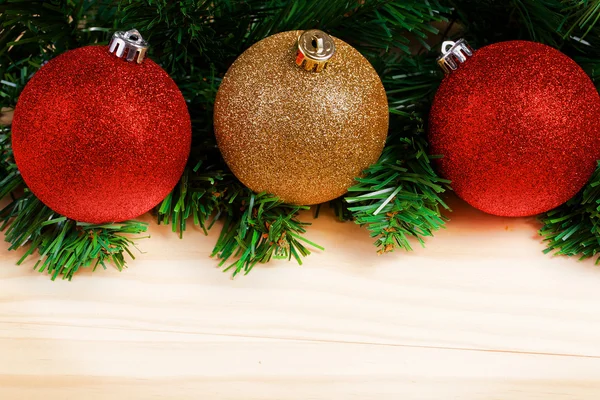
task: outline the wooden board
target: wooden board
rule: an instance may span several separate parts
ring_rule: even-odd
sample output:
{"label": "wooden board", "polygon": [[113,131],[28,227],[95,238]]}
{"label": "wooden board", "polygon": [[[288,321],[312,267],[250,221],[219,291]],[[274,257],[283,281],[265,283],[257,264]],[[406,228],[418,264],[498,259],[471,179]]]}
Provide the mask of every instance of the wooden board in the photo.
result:
{"label": "wooden board", "polygon": [[326,212],[309,227],[308,237],[327,248],[307,258],[303,266],[281,261],[256,268],[251,274],[232,280],[208,257],[217,234],[216,230],[207,237],[193,228],[182,241],[166,227],[151,227],[152,239],[139,242],[142,253],[123,273],[113,270],[79,273],[72,282],[54,282],[31,269],[32,263],[17,267],[18,252],[0,251],[0,399],[339,399],[598,399],[600,395],[600,269],[591,262],[543,255],[535,218],[509,219],[485,215],[454,199],[452,221],[422,248],[416,244],[415,252],[377,256],[367,232],[354,224],[337,222]]}

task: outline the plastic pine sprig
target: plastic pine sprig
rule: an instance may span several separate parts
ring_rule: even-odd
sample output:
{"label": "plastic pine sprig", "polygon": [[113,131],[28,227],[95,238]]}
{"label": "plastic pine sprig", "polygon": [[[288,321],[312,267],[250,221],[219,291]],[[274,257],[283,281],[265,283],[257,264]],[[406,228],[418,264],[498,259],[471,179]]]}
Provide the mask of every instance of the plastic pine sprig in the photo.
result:
{"label": "plastic pine sprig", "polygon": [[433,236],[433,232],[444,226],[445,218],[441,214],[441,208],[449,209],[440,196],[446,189],[450,182],[437,176],[433,170],[425,150],[426,143],[422,137],[423,128],[421,118],[415,117],[413,121],[415,132],[415,136],[405,136],[398,134],[390,136],[383,153],[378,162],[367,169],[362,177],[356,179],[358,183],[350,189],[345,199],[356,223],[367,227],[372,237],[376,238],[375,245],[379,248],[378,253],[390,252],[397,248],[412,250],[409,239],[413,238],[423,245],[423,237]]}
{"label": "plastic pine sprig", "polygon": [[233,277],[241,272],[248,273],[258,263],[265,263],[274,258],[289,260],[293,258],[302,265],[302,258],[311,253],[307,245],[320,250],[325,249],[301,236],[306,232],[305,227],[311,223],[299,221],[297,213],[301,210],[309,209],[305,206],[296,206],[283,203],[275,197],[265,193],[255,194],[248,189],[241,187],[224,197],[224,201],[236,204],[225,217],[222,230],[212,255],[221,259],[220,265],[225,265],[232,257],[237,258],[234,262],[226,266],[225,271],[233,270]]}
{"label": "plastic pine sprig", "polygon": [[[598,256],[600,252],[600,167],[598,167],[586,187],[579,193],[565,204],[545,214],[540,218],[543,226],[539,233],[543,236],[547,246],[545,253],[553,253],[561,255],[574,256],[584,259]],[[596,258],[596,264],[600,263],[600,258]]]}
{"label": "plastic pine sprig", "polygon": [[220,216],[218,212],[222,194],[219,190],[227,189],[218,183],[223,181],[225,174],[220,171],[197,174],[197,170],[202,165],[199,163],[193,170],[186,168],[179,183],[157,208],[158,224],[172,224],[172,232],[177,232],[181,239],[187,226],[187,221],[191,219],[192,223],[201,227],[206,234]]}
{"label": "plastic pine sprig", "polygon": [[13,159],[9,128],[0,126],[0,199],[2,199],[9,195],[10,195],[24,184],[23,180]]}
{"label": "plastic pine sprig", "polygon": [[246,274],[258,263],[265,263],[274,258],[294,259],[302,265],[302,257],[309,255],[310,251],[307,246],[323,250],[320,246],[303,237],[309,223],[298,221],[298,212],[309,207],[285,204],[273,196],[264,193],[256,194],[237,182],[229,173],[215,172],[194,175],[192,178],[188,172],[184,174],[178,188],[166,198],[158,209],[160,223],[171,223],[174,231],[178,231],[181,236],[186,228],[185,221],[190,219],[207,233],[219,219],[222,223],[220,235],[211,255],[221,260],[219,265],[234,276],[242,272]]}
{"label": "plastic pine sprig", "polygon": [[1,230],[5,232],[5,240],[10,243],[9,251],[24,247],[27,249],[16,264],[21,264],[30,256],[37,256],[38,260],[34,267],[40,272],[47,272],[53,280],[59,277],[70,280],[78,270],[90,267],[95,270],[99,264],[106,269],[109,262],[121,271],[126,265],[124,254],[126,253],[134,260],[134,254],[130,251],[129,246],[134,246],[134,240],[129,236],[139,234],[146,231],[148,224],[134,221],[106,224],[90,224],[77,222],[55,213],[38,200],[31,192],[27,191],[0,211]]}

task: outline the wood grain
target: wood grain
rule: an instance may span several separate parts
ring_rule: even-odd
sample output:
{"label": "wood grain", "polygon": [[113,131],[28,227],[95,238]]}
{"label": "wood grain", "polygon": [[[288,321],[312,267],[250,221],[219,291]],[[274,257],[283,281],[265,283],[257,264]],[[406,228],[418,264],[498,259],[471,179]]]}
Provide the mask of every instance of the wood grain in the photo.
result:
{"label": "wood grain", "polygon": [[308,257],[303,266],[282,262],[256,268],[250,275],[232,280],[216,267],[216,262],[208,257],[217,233],[206,236],[194,229],[181,241],[165,227],[151,227],[152,239],[139,242],[142,252],[124,273],[113,270],[79,274],[72,282],[50,282],[47,277],[31,270],[32,264],[13,266],[20,254],[0,250],[0,399],[467,399],[597,399],[600,392],[600,271],[593,263],[543,255],[536,219],[510,219],[485,215],[451,198],[455,211],[447,228],[428,240],[426,249],[417,247],[414,252],[377,256],[367,232],[356,225],[339,223],[326,214],[315,220],[307,236],[327,248]]}

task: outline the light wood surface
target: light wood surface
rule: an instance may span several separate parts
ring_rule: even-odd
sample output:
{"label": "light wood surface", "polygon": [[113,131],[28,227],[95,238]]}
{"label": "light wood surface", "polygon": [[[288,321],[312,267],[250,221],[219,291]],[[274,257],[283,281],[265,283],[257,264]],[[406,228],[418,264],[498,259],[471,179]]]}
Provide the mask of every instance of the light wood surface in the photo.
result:
{"label": "light wood surface", "polygon": [[427,241],[427,249],[377,256],[367,232],[354,224],[337,222],[326,212],[309,227],[308,237],[327,248],[308,257],[303,266],[285,262],[257,267],[250,275],[232,280],[208,257],[218,231],[206,237],[193,228],[182,241],[166,227],[151,227],[152,239],[139,242],[142,252],[122,274],[115,270],[78,274],[73,282],[53,281],[31,270],[32,263],[17,268],[18,253],[0,250],[0,400],[11,399],[421,399],[600,399],[600,269],[591,262],[543,255],[536,219],[510,219],[485,215],[454,199],[452,220],[445,229]]}

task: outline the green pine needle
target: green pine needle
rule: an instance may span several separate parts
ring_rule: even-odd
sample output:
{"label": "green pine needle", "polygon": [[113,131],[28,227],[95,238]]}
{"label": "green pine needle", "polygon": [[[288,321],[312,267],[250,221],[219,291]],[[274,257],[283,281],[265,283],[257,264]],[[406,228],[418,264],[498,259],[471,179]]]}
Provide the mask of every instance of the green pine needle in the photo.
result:
{"label": "green pine needle", "polygon": [[600,0],[590,0],[586,1],[574,0],[564,2],[566,6],[563,8],[564,16],[564,26],[571,22],[571,25],[562,36],[568,39],[571,35],[576,34],[582,39],[586,38],[597,24],[600,17]]}

